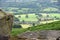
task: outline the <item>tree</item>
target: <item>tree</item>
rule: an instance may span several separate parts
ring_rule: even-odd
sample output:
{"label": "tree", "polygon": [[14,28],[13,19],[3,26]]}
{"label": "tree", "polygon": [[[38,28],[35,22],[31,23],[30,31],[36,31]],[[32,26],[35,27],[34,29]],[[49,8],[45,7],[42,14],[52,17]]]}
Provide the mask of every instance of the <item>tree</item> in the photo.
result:
{"label": "tree", "polygon": [[49,17],[49,15],[45,16],[48,17]]}
{"label": "tree", "polygon": [[20,18],[21,18],[21,16],[17,16]]}
{"label": "tree", "polygon": [[56,15],[55,17],[54,15],[54,19],[57,19]]}
{"label": "tree", "polygon": [[42,14],[38,14],[39,17],[42,17]]}
{"label": "tree", "polygon": [[31,24],[34,26],[35,26],[35,23]]}
{"label": "tree", "polygon": [[28,18],[28,14],[26,14],[26,18]]}
{"label": "tree", "polygon": [[39,17],[42,17],[42,14],[39,14]]}
{"label": "tree", "polygon": [[21,28],[23,27],[19,24],[15,24],[14,23],[13,28]]}
{"label": "tree", "polygon": [[41,19],[38,19],[38,21],[41,21]]}
{"label": "tree", "polygon": [[25,20],[22,20],[23,25],[25,22]]}
{"label": "tree", "polygon": [[58,18],[56,16],[53,18]]}
{"label": "tree", "polygon": [[16,17],[14,17],[14,21],[18,21],[20,20]]}

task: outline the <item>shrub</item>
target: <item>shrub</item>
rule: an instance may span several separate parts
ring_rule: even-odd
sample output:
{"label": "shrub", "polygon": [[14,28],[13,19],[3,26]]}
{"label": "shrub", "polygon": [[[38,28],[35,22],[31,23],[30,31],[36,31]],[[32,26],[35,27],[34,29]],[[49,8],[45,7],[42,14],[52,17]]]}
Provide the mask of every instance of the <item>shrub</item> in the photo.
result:
{"label": "shrub", "polygon": [[22,26],[18,24],[14,24],[13,27],[14,28],[22,28]]}

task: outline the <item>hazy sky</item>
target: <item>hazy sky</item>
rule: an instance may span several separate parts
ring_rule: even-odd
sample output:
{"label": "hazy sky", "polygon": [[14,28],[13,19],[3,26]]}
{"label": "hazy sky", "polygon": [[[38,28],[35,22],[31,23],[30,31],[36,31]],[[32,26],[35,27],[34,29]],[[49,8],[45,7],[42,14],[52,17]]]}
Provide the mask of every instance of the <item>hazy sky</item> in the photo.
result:
{"label": "hazy sky", "polygon": [[[27,1],[25,2],[32,1],[38,1],[36,0],[0,0],[0,1],[4,2],[2,1],[7,2],[22,2]],[[52,2],[57,2],[57,0],[49,0]],[[38,0],[41,1],[49,1],[47,0]]]}

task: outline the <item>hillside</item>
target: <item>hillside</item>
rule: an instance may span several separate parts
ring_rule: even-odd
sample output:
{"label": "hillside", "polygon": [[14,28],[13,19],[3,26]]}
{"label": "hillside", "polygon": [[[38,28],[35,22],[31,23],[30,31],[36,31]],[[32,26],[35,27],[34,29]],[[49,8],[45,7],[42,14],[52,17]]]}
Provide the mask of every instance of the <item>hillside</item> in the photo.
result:
{"label": "hillside", "polygon": [[60,21],[55,21],[57,22],[47,23],[49,24],[44,24],[32,27],[26,29],[20,28],[14,29],[13,27],[11,34],[15,36],[18,34],[28,31],[32,31],[43,30],[60,30]]}
{"label": "hillside", "polygon": [[[0,8],[2,8],[4,10],[10,13],[15,13],[15,14],[28,14],[28,13],[56,13],[57,12],[57,13],[60,13],[59,10],[56,10],[56,9],[59,9],[60,7],[57,4],[58,4],[58,0],[48,0],[46,1],[46,0],[13,0],[11,1],[11,0],[7,0],[5,1],[5,0],[2,0],[0,1]],[[48,9],[48,11],[47,12],[44,12],[45,11],[45,9]],[[52,9],[49,9],[52,8]],[[55,9],[55,10],[54,9]],[[49,10],[50,10],[50,11]],[[53,11],[52,11],[53,10]],[[49,11],[49,12],[48,12]]]}
{"label": "hillside", "polygon": [[[53,1],[55,0],[46,0],[48,1],[44,0],[11,0],[13,1],[9,0],[4,1],[6,0],[0,0],[1,6],[4,7],[15,7],[22,8],[20,7],[27,8],[36,8],[40,5],[44,6],[42,7],[48,7],[46,6],[51,7],[52,5],[56,5],[58,1],[58,0]],[[17,4],[18,4],[18,5],[17,6]]]}

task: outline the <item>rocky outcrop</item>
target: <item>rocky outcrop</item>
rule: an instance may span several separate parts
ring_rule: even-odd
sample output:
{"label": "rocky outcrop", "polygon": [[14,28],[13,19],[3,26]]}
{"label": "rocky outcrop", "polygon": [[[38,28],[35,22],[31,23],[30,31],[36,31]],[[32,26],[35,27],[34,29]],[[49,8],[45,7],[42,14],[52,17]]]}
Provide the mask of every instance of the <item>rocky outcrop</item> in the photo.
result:
{"label": "rocky outcrop", "polygon": [[13,15],[6,13],[0,9],[0,40],[4,40],[9,37],[10,33],[12,29],[13,19]]}
{"label": "rocky outcrop", "polygon": [[22,34],[17,35],[18,40],[56,40],[59,36],[60,38],[60,31],[58,30],[43,30],[41,31],[30,32],[26,32]]}

